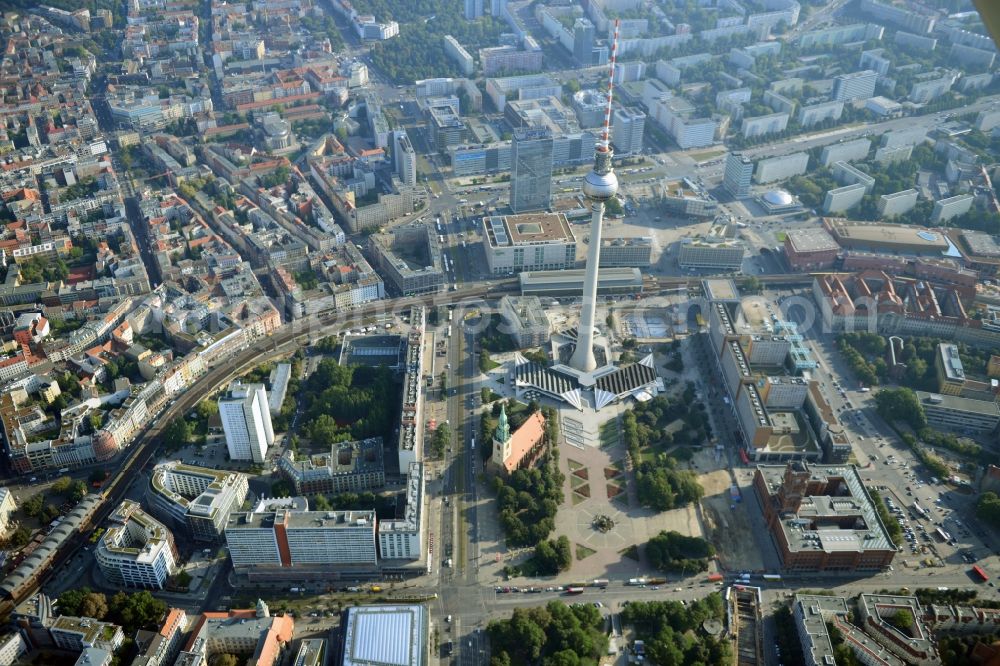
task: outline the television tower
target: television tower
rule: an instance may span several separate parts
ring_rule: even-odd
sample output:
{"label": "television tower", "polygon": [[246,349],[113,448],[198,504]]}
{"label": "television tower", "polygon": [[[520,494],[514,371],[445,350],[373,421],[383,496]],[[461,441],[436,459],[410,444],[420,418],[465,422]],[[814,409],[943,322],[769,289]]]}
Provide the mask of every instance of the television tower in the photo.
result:
{"label": "television tower", "polygon": [[606,110],[602,134],[596,145],[594,169],[585,177],[582,190],[590,203],[592,215],[591,219],[590,236],[582,297],[582,306],[575,350],[569,362],[570,366],[578,371],[588,373],[596,370],[597,364],[593,349],[602,227],[606,201],[615,196],[618,190],[618,181],[612,167],[613,153],[610,142],[610,123],[612,110],[613,84],[620,21],[616,19],[613,42],[611,48]]}

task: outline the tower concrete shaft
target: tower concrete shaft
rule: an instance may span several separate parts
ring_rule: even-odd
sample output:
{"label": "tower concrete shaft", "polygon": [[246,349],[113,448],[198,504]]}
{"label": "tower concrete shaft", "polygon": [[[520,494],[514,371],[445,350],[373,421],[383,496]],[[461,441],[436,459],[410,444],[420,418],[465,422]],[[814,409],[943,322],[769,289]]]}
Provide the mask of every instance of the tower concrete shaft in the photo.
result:
{"label": "tower concrete shaft", "polygon": [[598,281],[598,269],[600,257],[602,227],[605,205],[603,200],[591,200],[591,214],[590,237],[582,298],[582,306],[575,350],[569,362],[570,366],[581,372],[591,372],[597,368],[597,364],[593,349]]}

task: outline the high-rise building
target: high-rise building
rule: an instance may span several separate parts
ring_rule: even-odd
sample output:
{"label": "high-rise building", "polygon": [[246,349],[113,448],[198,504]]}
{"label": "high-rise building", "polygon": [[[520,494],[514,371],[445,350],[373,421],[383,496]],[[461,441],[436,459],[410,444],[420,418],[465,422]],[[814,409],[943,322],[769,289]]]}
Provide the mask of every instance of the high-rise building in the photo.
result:
{"label": "high-rise building", "polygon": [[515,213],[548,209],[551,203],[551,188],[553,161],[553,133],[547,128],[521,128],[514,133],[512,145],[512,167],[510,201],[510,207]]}
{"label": "high-rise building", "polygon": [[573,32],[573,50],[574,58],[579,66],[589,66],[593,64],[593,54],[596,29],[593,23],[585,18],[577,18],[574,25]]}
{"label": "high-rise building", "polygon": [[484,0],[465,0],[464,5],[464,15],[467,20],[474,20],[483,16],[484,10]]}
{"label": "high-rise building", "polygon": [[852,101],[858,99],[865,100],[874,96],[878,75],[874,70],[865,70],[861,71],[835,76],[832,97],[833,101]]}
{"label": "high-rise building", "polygon": [[403,184],[415,187],[417,178],[416,167],[417,162],[415,152],[408,136],[405,130],[396,130],[394,134],[393,156],[395,171]]}
{"label": "high-rise building", "polygon": [[620,155],[638,155],[642,152],[643,137],[646,115],[636,109],[625,107],[618,107],[613,111],[612,140],[616,153]]}
{"label": "high-rise building", "polygon": [[267,447],[273,444],[274,438],[266,394],[263,384],[253,384],[245,385],[237,382],[230,385],[227,392],[218,403],[229,455],[232,460],[250,460],[261,464],[265,460]]}
{"label": "high-rise building", "polygon": [[744,198],[749,196],[754,167],[754,163],[749,158],[738,152],[732,152],[727,157],[723,179],[723,188],[735,198]]}

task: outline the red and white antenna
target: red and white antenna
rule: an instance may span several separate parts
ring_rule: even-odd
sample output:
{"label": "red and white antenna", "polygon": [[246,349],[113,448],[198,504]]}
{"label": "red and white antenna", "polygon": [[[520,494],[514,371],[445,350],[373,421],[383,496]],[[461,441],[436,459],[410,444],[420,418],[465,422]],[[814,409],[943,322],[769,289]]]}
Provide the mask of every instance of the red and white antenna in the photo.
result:
{"label": "red and white antenna", "polygon": [[609,79],[607,93],[607,102],[603,129],[600,144],[598,148],[603,151],[608,151],[610,143],[610,127],[612,108],[616,54],[618,43],[620,19],[616,19],[615,23],[613,40],[611,46],[609,64]]}

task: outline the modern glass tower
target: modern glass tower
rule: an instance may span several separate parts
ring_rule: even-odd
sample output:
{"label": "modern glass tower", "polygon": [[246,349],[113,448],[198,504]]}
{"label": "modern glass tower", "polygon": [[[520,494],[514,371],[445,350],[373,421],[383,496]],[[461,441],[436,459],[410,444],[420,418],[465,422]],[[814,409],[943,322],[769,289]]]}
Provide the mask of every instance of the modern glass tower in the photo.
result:
{"label": "modern glass tower", "polygon": [[510,208],[516,213],[548,209],[551,205],[553,158],[553,137],[549,128],[523,128],[515,131],[513,138],[511,158],[512,168],[510,198]]}

